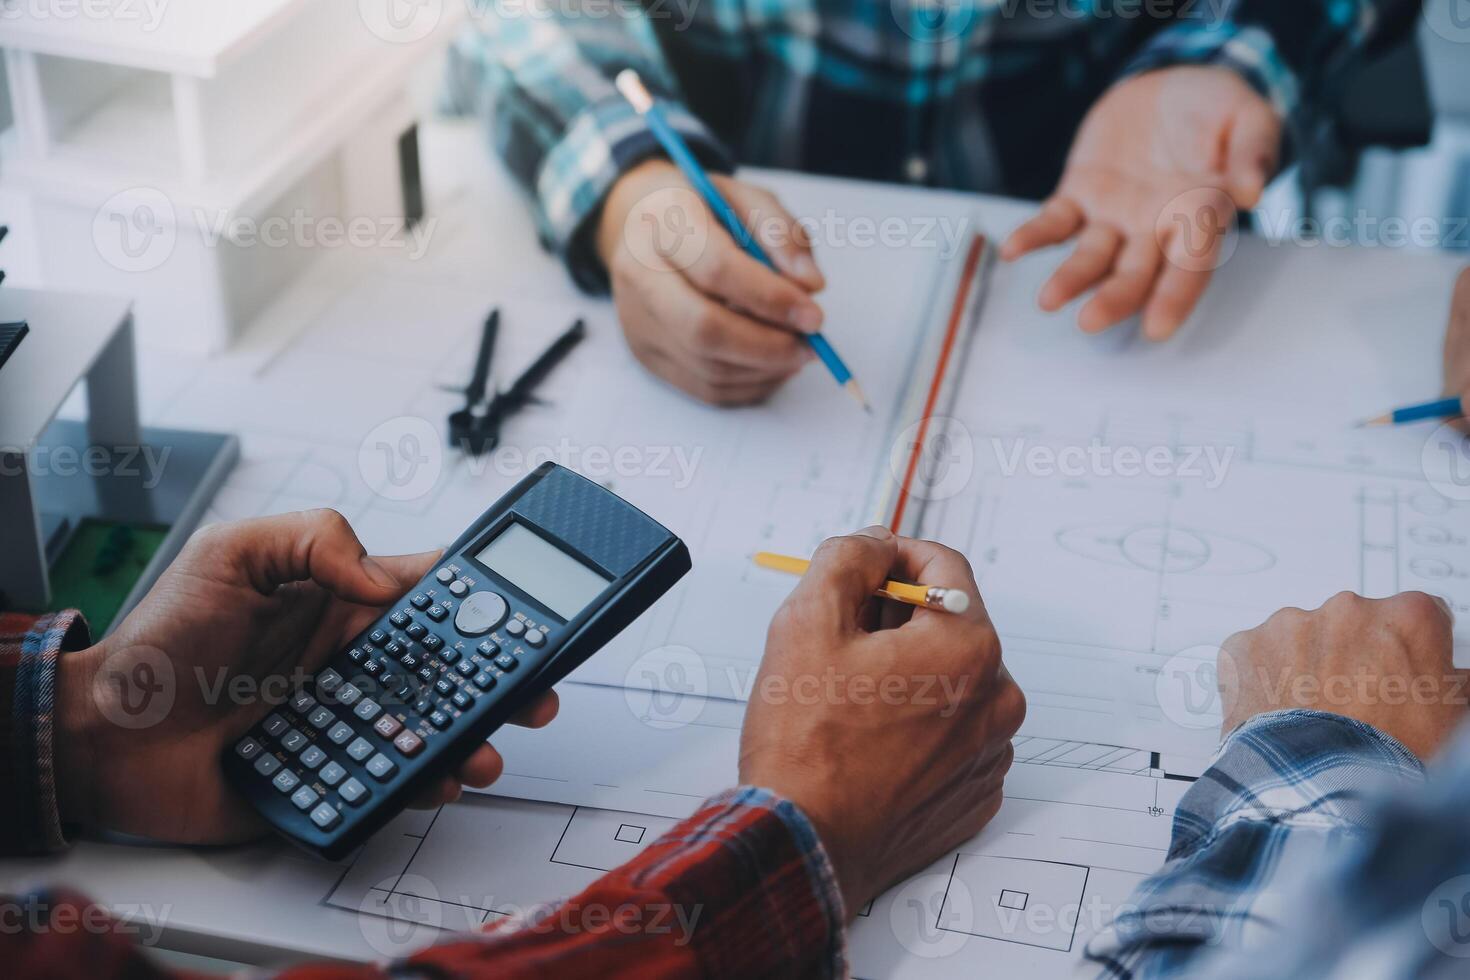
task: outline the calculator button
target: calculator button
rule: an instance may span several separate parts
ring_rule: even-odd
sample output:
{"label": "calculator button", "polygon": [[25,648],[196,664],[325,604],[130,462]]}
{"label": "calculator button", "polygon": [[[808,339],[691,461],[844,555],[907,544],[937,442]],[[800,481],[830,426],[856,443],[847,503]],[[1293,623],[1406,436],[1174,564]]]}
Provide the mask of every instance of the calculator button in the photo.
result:
{"label": "calculator button", "polygon": [[516,659],[508,653],[503,653],[495,658],[495,664],[504,671],[509,672],[514,670],[517,665]]}
{"label": "calculator button", "polygon": [[480,643],[476,649],[478,653],[488,658],[492,658],[500,652],[499,646],[491,640],[487,640]]}
{"label": "calculator button", "polygon": [[457,580],[449,584],[449,590],[453,596],[461,597],[468,593],[468,586],[465,582]]}
{"label": "calculator button", "polygon": [[389,639],[389,635],[380,628],[375,628],[369,634],[368,638],[370,643],[380,647],[387,643]]}
{"label": "calculator button", "polygon": [[432,600],[425,593],[418,593],[411,597],[410,602],[416,609],[422,610],[426,609],[432,604]]}
{"label": "calculator button", "polygon": [[412,622],[411,617],[405,610],[397,610],[390,617],[390,621],[393,626],[399,629],[403,629],[408,626]]}
{"label": "calculator button", "polygon": [[507,607],[504,599],[498,593],[481,591],[472,594],[463,600],[460,605],[454,621],[455,628],[462,634],[468,636],[480,636],[495,628],[506,617]]}
{"label": "calculator button", "polygon": [[403,655],[400,659],[401,665],[406,669],[411,671],[416,669],[419,665],[419,659],[410,652]]}
{"label": "calculator button", "polygon": [[281,767],[281,763],[279,759],[273,755],[266,754],[259,757],[255,763],[254,768],[259,774],[269,777],[276,773]]}
{"label": "calculator button", "polygon": [[344,744],[353,737],[354,731],[351,726],[344,722],[339,721],[327,731],[327,737],[333,744],[340,745]]}
{"label": "calculator button", "polygon": [[474,703],[474,697],[467,691],[462,690],[455,693],[452,698],[454,705],[462,710],[467,709]]}
{"label": "calculator button", "polygon": [[414,712],[419,715],[427,714],[433,707],[434,701],[430,698],[426,696],[416,701],[413,706]]}
{"label": "calculator button", "polygon": [[448,566],[438,569],[435,576],[438,582],[442,584],[447,584],[455,579],[455,574]]}
{"label": "calculator button", "polygon": [[316,768],[326,760],[326,753],[319,746],[312,745],[303,751],[300,757],[301,764],[306,768],[310,770]]}
{"label": "calculator button", "polygon": [[346,683],[338,691],[336,695],[338,702],[345,706],[350,706],[359,700],[362,696],[362,691],[355,685],[351,683]]}
{"label": "calculator button", "polygon": [[308,714],[318,703],[313,696],[305,691],[294,694],[289,703],[293,710],[302,715]]}
{"label": "calculator button", "polygon": [[293,793],[291,797],[291,801],[299,810],[306,810],[312,807],[320,798],[314,790],[307,786],[302,786]]}
{"label": "calculator button", "polygon": [[366,658],[366,652],[363,648],[355,647],[347,651],[347,656],[355,663],[360,663]]}
{"label": "calculator button", "polygon": [[402,723],[395,717],[385,713],[373,726],[375,732],[384,738],[391,739],[403,728]]}
{"label": "calculator button", "polygon": [[345,681],[338,672],[332,669],[327,669],[320,674],[317,679],[318,689],[324,693],[330,695],[340,688]]}
{"label": "calculator button", "polygon": [[346,750],[349,756],[355,761],[361,761],[373,753],[374,749],[372,743],[363,738],[359,737],[347,746]]}
{"label": "calculator button", "polygon": [[420,641],[422,646],[431,653],[436,652],[444,646],[444,640],[440,637],[434,634],[429,634]]}
{"label": "calculator button", "polygon": [[496,680],[494,676],[486,672],[481,672],[474,677],[473,681],[476,686],[482,690],[489,690],[495,686]]}
{"label": "calculator button", "polygon": [[400,753],[408,757],[415,756],[422,748],[425,742],[415,733],[405,729],[392,742]]}
{"label": "calculator button", "polygon": [[505,628],[506,633],[512,637],[519,637],[524,633],[526,628],[524,623],[518,619],[512,619],[506,623]]}
{"label": "calculator button", "polygon": [[468,677],[473,674],[478,670],[478,665],[471,660],[465,659],[460,662],[454,669],[462,676]]}
{"label": "calculator button", "polygon": [[371,758],[365,765],[368,772],[380,781],[388,781],[397,770],[397,765],[384,754],[379,753]]}
{"label": "calculator button", "polygon": [[396,641],[390,641],[384,649],[386,654],[396,659],[400,657],[406,652],[406,648],[401,644]]}
{"label": "calculator button", "polygon": [[448,610],[441,605],[436,604],[431,606],[426,612],[429,617],[436,622],[441,622],[448,616]]}
{"label": "calculator button", "polygon": [[296,774],[291,770],[287,768],[283,768],[276,775],[272,781],[272,783],[280,792],[289,793],[299,785],[300,781]]}
{"label": "calculator button", "polygon": [[355,778],[350,778],[342,784],[338,791],[342,798],[350,804],[356,805],[370,796],[370,793],[364,785]]}
{"label": "calculator button", "polygon": [[277,738],[281,736],[289,726],[287,721],[279,714],[273,713],[265,719],[263,727],[266,733],[271,736]]}
{"label": "calculator button", "polygon": [[384,666],[380,661],[374,660],[368,660],[363,665],[364,672],[371,677],[376,677],[383,671]]}
{"label": "calculator button", "polygon": [[543,645],[547,636],[544,631],[538,628],[534,628],[527,631],[525,635],[525,640],[527,644],[533,647],[539,647]]}
{"label": "calculator button", "polygon": [[441,695],[448,696],[455,691],[455,685],[447,678],[441,678],[435,684],[435,690]]}
{"label": "calculator button", "polygon": [[303,733],[296,729],[292,728],[282,737],[281,742],[282,746],[289,752],[293,754],[300,752],[308,743],[307,736]]}
{"label": "calculator button", "polygon": [[308,723],[318,730],[327,728],[336,719],[330,710],[323,706],[319,706],[312,711],[308,717]]}
{"label": "calculator button", "polygon": [[433,681],[437,674],[436,668],[431,665],[427,665],[418,670],[418,676],[426,683]]}
{"label": "calculator button", "polygon": [[381,706],[376,702],[371,699],[364,699],[358,704],[354,710],[355,715],[365,721],[370,721],[379,714],[381,710]]}
{"label": "calculator button", "polygon": [[423,624],[415,622],[408,626],[405,631],[410,638],[416,640],[420,640],[428,633],[427,629]]}
{"label": "calculator button", "polygon": [[328,762],[319,772],[319,777],[326,786],[334,786],[344,778],[346,774],[346,770],[337,762]]}
{"label": "calculator button", "polygon": [[243,739],[237,744],[236,749],[237,755],[244,760],[249,761],[259,755],[262,750],[261,744],[254,739],[248,737]]}
{"label": "calculator button", "polygon": [[439,655],[439,659],[446,665],[452,665],[461,657],[461,653],[457,648],[451,647],[446,649]]}
{"label": "calculator button", "polygon": [[429,720],[436,728],[443,729],[448,728],[452,721],[451,717],[448,713],[441,709],[437,709],[429,714]]}
{"label": "calculator button", "polygon": [[322,803],[310,812],[310,817],[313,823],[323,830],[329,829],[337,823],[340,817],[336,809],[327,803]]}

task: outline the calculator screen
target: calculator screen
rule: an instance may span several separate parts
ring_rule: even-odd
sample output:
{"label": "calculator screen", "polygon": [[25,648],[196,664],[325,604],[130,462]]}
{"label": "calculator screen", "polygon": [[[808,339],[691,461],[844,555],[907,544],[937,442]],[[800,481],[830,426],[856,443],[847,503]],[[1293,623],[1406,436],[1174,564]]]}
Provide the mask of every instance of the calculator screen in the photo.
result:
{"label": "calculator screen", "polygon": [[564,552],[521,524],[512,522],[474,556],[477,561],[538,600],[566,621],[580,613],[612,581]]}

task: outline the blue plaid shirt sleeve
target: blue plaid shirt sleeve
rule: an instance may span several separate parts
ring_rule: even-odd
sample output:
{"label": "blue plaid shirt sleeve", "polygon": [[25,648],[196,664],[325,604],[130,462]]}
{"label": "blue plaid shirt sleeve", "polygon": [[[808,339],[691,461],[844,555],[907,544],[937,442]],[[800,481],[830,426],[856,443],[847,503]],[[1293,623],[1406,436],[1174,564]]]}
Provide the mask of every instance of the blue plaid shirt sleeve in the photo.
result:
{"label": "blue plaid shirt sleeve", "polygon": [[543,243],[563,257],[578,286],[593,293],[607,291],[607,275],[595,253],[593,230],[602,202],[616,180],[631,167],[662,152],[652,132],[616,89],[612,81],[620,70],[634,68],[660,103],[666,118],[710,171],[730,172],[734,166],[727,148],[679,101],[677,85],[661,54],[648,14],[633,4],[609,3],[602,17],[526,7],[519,16],[507,16],[500,6],[483,0],[477,5],[476,28],[461,35],[450,53],[449,110],[490,116],[494,146],[519,184],[532,196]]}
{"label": "blue plaid shirt sleeve", "polygon": [[[1416,816],[1384,807],[1384,799],[1416,799],[1423,793],[1424,767],[1397,740],[1369,726],[1338,715],[1290,709],[1257,716],[1229,735],[1214,763],[1182,799],[1175,816],[1170,854],[1163,869],[1140,886],[1129,902],[1088,945],[1087,957],[1102,965],[1104,977],[1143,978],[1254,976],[1310,977],[1332,975],[1332,962],[1350,963],[1350,949],[1367,947],[1369,927],[1385,916],[1417,923],[1424,898],[1447,874],[1434,853],[1420,852],[1410,868],[1378,857],[1414,847],[1415,824],[1438,821],[1440,834],[1456,838],[1458,854],[1470,854],[1470,825],[1462,818],[1470,798],[1470,774],[1462,774],[1441,803],[1424,806]],[[1419,948],[1412,945],[1387,951],[1397,967],[1369,971],[1369,976],[1414,975],[1406,958]],[[1461,744],[1459,769],[1470,769],[1470,742]],[[1261,958],[1264,948],[1280,949],[1276,958]],[[1466,929],[1470,933],[1470,895],[1466,896]],[[1312,939],[1331,936],[1343,949]],[[1301,955],[1310,947],[1317,962]],[[1414,793],[1391,792],[1412,785]]]}
{"label": "blue plaid shirt sleeve", "polygon": [[1201,2],[1199,15],[1179,14],[1177,22],[1150,39],[1128,65],[1128,73],[1183,64],[1215,65],[1232,69],[1270,101],[1283,118],[1291,118],[1323,88],[1327,74],[1368,45],[1405,4],[1400,0],[1224,0],[1224,8],[1213,14],[1205,12],[1213,5]]}

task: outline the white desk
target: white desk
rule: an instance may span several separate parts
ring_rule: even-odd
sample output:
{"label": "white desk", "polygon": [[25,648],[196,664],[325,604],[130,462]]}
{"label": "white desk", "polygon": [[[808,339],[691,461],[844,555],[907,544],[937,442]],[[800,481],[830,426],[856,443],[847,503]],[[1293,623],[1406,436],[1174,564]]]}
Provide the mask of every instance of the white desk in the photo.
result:
{"label": "white desk", "polygon": [[[0,887],[40,880],[67,882],[122,910],[135,909],[164,922],[159,941],[165,948],[257,963],[273,963],[304,956],[359,958],[384,955],[432,937],[433,932],[324,906],[339,870],[268,843],[242,849],[191,851],[83,843],[59,858],[0,863]],[[472,128],[456,126],[425,133],[426,185],[439,193],[431,213],[443,216],[429,255],[407,269],[407,276],[423,283],[423,317],[409,334],[413,347],[384,364],[370,357],[376,338],[365,324],[360,346],[341,346],[343,369],[370,368],[374,397],[436,413],[444,397],[423,393],[444,377],[459,338],[473,335],[478,314],[494,299],[524,309],[571,300],[571,286],[557,263],[535,249],[530,217]],[[1356,323],[1373,316],[1399,325],[1372,357],[1359,353],[1344,362],[1323,351],[1322,369],[1341,373],[1344,389],[1430,393],[1437,390],[1436,350],[1456,266],[1448,257],[1320,249],[1295,251],[1246,240],[1220,275],[1186,343],[1210,346],[1212,324],[1225,331],[1233,317],[1268,317],[1285,328],[1298,318],[1321,317]],[[368,283],[392,256],[334,257],[277,305],[266,328],[254,332],[234,352],[209,362],[147,346],[147,324],[140,323],[141,398],[146,422],[215,428],[227,423],[244,431],[241,481],[215,504],[218,516],[237,516],[317,501],[276,496],[269,481],[290,462],[289,439],[252,428],[267,406],[251,401],[251,384],[297,342],[297,333],[356,282]],[[961,213],[973,197],[782,176],[776,182],[796,213]],[[1240,397],[1290,398],[1290,379],[1265,362],[1240,382]],[[303,378],[302,407],[317,399],[319,414],[299,416],[301,430],[330,425],[344,395],[338,385],[315,389]],[[984,198],[977,206],[988,231],[1004,235],[1030,208],[1012,202]],[[1059,257],[1053,253],[999,272],[1033,292]],[[374,520],[363,525],[370,546],[391,547],[398,543],[388,523]],[[1033,313],[1038,334],[1070,331],[1071,311],[1052,317]],[[526,333],[535,317],[515,317],[515,332]],[[199,396],[200,385],[211,387],[213,397]],[[457,515],[442,519],[455,530]],[[548,333],[565,324],[547,321]]]}

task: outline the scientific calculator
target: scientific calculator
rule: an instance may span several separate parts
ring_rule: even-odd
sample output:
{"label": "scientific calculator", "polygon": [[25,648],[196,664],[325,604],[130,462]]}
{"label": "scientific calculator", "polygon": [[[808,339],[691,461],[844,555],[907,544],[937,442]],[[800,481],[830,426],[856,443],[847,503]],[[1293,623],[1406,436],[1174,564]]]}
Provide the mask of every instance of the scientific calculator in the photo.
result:
{"label": "scientific calculator", "polygon": [[421,791],[457,767],[495,730],[618,634],[691,569],[690,556],[679,538],[617,495],[554,463],[539,466],[468,528],[421,581],[246,734],[225,749],[223,761],[228,779],[277,831],[299,845],[333,860],[346,854],[398,813]]}

